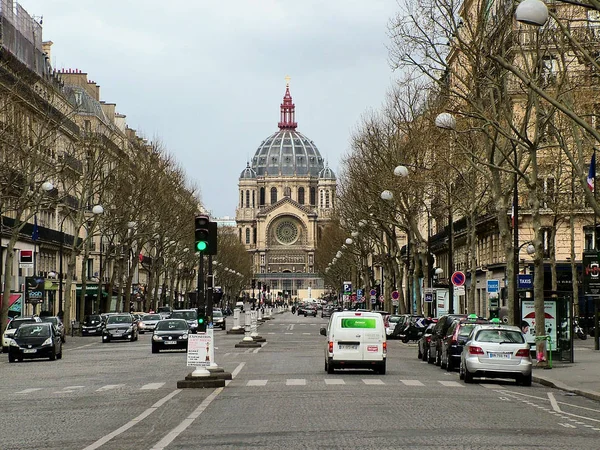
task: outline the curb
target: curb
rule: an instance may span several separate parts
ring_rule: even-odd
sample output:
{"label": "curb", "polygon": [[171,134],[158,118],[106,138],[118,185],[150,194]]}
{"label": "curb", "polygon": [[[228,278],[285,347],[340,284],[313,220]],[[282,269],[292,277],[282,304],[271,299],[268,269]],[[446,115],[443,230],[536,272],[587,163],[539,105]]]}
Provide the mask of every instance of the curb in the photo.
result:
{"label": "curb", "polygon": [[532,378],[533,381],[539,384],[557,389],[564,391],[573,393],[593,400],[600,401],[600,392],[590,391],[582,389],[573,388],[561,382],[555,381],[548,378],[533,375]]}

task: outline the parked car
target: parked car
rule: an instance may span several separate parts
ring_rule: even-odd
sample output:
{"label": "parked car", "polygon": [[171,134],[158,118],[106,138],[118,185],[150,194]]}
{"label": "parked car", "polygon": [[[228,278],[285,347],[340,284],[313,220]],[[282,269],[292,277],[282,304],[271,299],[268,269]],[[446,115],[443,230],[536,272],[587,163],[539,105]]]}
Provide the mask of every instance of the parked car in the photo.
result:
{"label": "parked car", "polygon": [[187,321],[183,319],[165,319],[157,322],[152,338],[152,353],[158,353],[162,350],[167,349],[184,349],[187,351],[189,328]]}
{"label": "parked car", "polygon": [[429,323],[425,317],[421,315],[406,315],[404,320],[400,323],[399,321],[395,327],[392,336],[397,339],[401,339],[405,342],[409,342],[411,340],[418,340],[428,324]]}
{"label": "parked car", "polygon": [[383,375],[386,371],[387,346],[385,330],[382,316],[376,313],[368,312],[345,311],[343,312],[335,312],[331,317],[327,328],[320,328],[320,334],[328,337],[324,348],[325,363],[325,369],[328,374],[333,374],[335,369],[352,368],[365,368],[372,369]]}
{"label": "parked car", "polygon": [[51,323],[57,328],[60,333],[62,342],[65,343],[66,341],[66,334],[64,325],[58,316],[43,316],[45,317],[41,317],[42,322],[46,322]]}
{"label": "parked car", "polygon": [[62,358],[62,339],[59,331],[51,322],[36,322],[32,323],[23,323],[16,331],[10,340],[8,358],[10,363],[17,361],[23,361],[23,359],[44,358],[48,357],[51,361]]}
{"label": "parked car", "polygon": [[440,317],[436,325],[433,330],[430,341],[430,345],[428,355],[428,363],[434,363],[439,366],[441,363],[441,356],[442,340],[447,334],[449,328],[455,320],[465,318],[468,316],[464,314],[447,314]]}
{"label": "parked car", "polygon": [[519,327],[499,324],[476,325],[463,348],[458,376],[467,383],[472,383],[475,377],[515,378],[517,383],[526,386],[530,386],[532,382],[532,364],[529,345],[526,341]]}
{"label": "parked car", "polygon": [[441,368],[450,371],[459,366],[463,347],[474,327],[478,324],[486,324],[490,322],[487,319],[478,317],[476,314],[471,314],[466,318],[454,320],[448,329],[446,335],[441,341],[441,351],[440,364]]}
{"label": "parked car", "polygon": [[321,318],[330,317],[331,317],[334,311],[334,307],[331,305],[324,305],[321,311]]}
{"label": "parked car", "polygon": [[218,327],[225,331],[226,328],[226,320],[224,315],[223,314],[222,310],[218,309],[213,309],[213,327],[216,328]]}
{"label": "parked car", "polygon": [[387,316],[384,318],[384,323],[386,327],[386,334],[389,338],[392,335],[395,329],[401,318],[401,316],[396,314],[392,314]]}
{"label": "parked car", "polygon": [[169,318],[178,319],[183,319],[187,321],[191,333],[196,333],[198,328],[198,313],[196,309],[188,309],[184,310],[173,310]]}
{"label": "parked car", "polygon": [[105,325],[101,315],[89,315],[86,316],[82,325],[81,332],[82,330],[82,336],[89,335],[101,335]]}
{"label": "parked car", "polygon": [[436,321],[429,324],[426,328],[421,336],[417,342],[418,350],[418,358],[424,360],[422,361],[427,361],[429,357],[429,344],[431,339],[431,335],[435,326],[437,322]]}
{"label": "parked car", "polygon": [[134,341],[138,339],[138,326],[134,317],[128,313],[124,313],[122,314],[112,315],[107,318],[107,322],[102,334],[102,342],[107,343],[113,340],[127,340]]}
{"label": "parked car", "polygon": [[144,334],[144,332],[149,331],[153,331],[157,323],[162,319],[160,314],[147,314],[141,317],[143,318],[138,322],[138,330],[140,334]]}
{"label": "parked car", "polygon": [[14,318],[9,322],[5,331],[3,335],[2,342],[2,351],[6,354],[9,350],[9,346],[10,340],[13,336],[20,326],[26,323],[32,323],[41,322],[41,319],[37,316],[29,316],[27,317],[18,317]]}

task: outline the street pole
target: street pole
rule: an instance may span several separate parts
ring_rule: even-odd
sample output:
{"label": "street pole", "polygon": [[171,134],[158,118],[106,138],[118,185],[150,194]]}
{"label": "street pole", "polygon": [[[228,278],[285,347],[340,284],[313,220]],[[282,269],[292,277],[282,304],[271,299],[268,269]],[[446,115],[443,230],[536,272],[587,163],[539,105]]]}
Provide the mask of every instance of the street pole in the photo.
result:
{"label": "street pole", "polygon": [[513,277],[512,281],[513,287],[513,325],[520,326],[521,322],[520,303],[518,295],[518,273],[517,275],[519,264],[519,221],[518,216],[519,206],[518,202],[519,198],[518,193],[518,166],[517,153],[515,148],[514,157],[515,171],[513,185],[513,246],[514,250],[513,261]]}
{"label": "street pole", "polygon": [[449,248],[448,263],[448,314],[454,314],[454,299],[453,294],[454,288],[451,280],[453,272],[453,248],[454,244],[453,219],[452,208],[449,203],[449,214],[448,218],[449,222],[449,243],[448,250]]}
{"label": "street pole", "polygon": [[198,293],[198,315],[205,315],[206,308],[204,292],[204,257],[202,253],[200,253],[199,260],[198,287],[197,285]]}
{"label": "street pole", "polygon": [[208,324],[212,324],[213,310],[213,278],[212,259],[212,255],[208,255],[208,275],[206,293],[206,310],[205,315],[207,316]]}
{"label": "street pole", "polygon": [[59,310],[58,315],[62,318],[64,314],[63,309],[63,258],[64,236],[63,227],[64,223],[64,219],[61,220],[60,229],[61,236],[59,252]]}

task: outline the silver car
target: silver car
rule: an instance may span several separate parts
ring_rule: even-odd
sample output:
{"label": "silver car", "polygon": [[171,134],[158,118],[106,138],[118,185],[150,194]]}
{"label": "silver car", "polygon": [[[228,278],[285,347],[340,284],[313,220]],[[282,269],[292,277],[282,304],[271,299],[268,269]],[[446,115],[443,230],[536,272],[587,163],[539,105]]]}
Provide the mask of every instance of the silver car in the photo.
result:
{"label": "silver car", "polygon": [[139,334],[144,334],[145,331],[151,332],[154,331],[155,327],[159,320],[161,320],[161,315],[157,313],[158,314],[147,314],[143,315],[141,319],[138,323],[138,330]]}
{"label": "silver car", "polygon": [[470,334],[468,342],[464,345],[460,361],[459,377],[467,383],[472,383],[475,377],[515,378],[517,382],[525,386],[530,386],[532,382],[532,361],[530,355],[530,348],[519,327],[504,325],[485,324],[476,326]]}

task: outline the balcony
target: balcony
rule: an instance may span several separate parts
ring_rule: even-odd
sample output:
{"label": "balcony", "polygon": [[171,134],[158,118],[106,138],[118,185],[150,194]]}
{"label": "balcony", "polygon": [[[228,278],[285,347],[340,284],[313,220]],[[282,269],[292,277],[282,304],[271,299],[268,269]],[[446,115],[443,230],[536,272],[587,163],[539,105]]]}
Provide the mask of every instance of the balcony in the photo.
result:
{"label": "balcony", "polygon": [[63,153],[62,155],[59,155],[59,161],[63,163],[65,167],[67,167],[74,171],[78,173],[82,173],[83,169],[83,164],[80,160],[73,156],[67,153]]}

